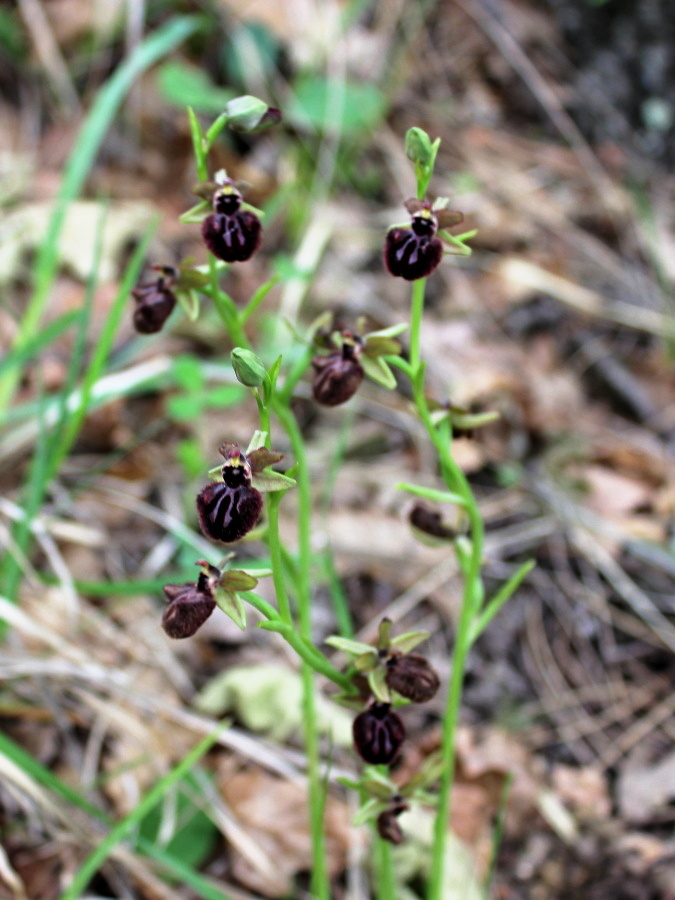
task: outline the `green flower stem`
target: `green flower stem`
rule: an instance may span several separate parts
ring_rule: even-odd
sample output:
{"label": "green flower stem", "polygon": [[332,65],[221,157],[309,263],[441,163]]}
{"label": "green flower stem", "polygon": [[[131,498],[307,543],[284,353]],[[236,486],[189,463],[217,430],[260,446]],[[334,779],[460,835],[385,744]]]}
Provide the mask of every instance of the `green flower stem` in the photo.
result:
{"label": "green flower stem", "polygon": [[[426,277],[413,282],[412,290],[411,303],[410,343],[409,352],[410,367],[413,373],[418,373],[420,369],[421,349],[421,342],[420,338],[424,304]],[[423,382],[423,372],[422,374],[422,384]]]}
{"label": "green flower stem", "polygon": [[435,820],[428,900],[442,900],[443,871],[452,786],[455,772],[455,742],[460,710],[466,660],[471,646],[473,620],[483,596],[481,575],[484,535],[484,525],[472,490],[463,472],[452,457],[452,433],[447,420],[436,427],[433,422],[424,391],[424,379],[425,367],[421,360],[420,334],[424,302],[425,278],[412,283],[410,349],[409,354],[413,395],[415,406],[438,456],[442,476],[448,488],[463,499],[463,505],[469,520],[471,539],[471,546],[466,565],[463,596],[452,663],[451,679],[444,712],[441,754],[442,763],[437,812]]}
{"label": "green flower stem", "polygon": [[340,672],[332,666],[321,652],[311,643],[304,640],[298,633],[294,631],[293,627],[282,622],[278,619],[267,623],[261,623],[261,627],[267,630],[275,632],[283,636],[289,644],[295,649],[299,656],[317,672],[332,681],[346,693],[354,695],[355,691],[350,674]]}
{"label": "green flower stem", "polygon": [[[326,851],[324,831],[324,820],[325,790],[321,776],[318,726],[315,701],[314,671],[311,664],[305,661],[302,666],[303,702],[303,712],[305,728],[305,747],[308,763],[310,822],[312,849],[312,866],[311,889],[314,896],[320,900],[330,900],[330,886],[326,863]],[[296,461],[298,493],[298,568],[297,589],[299,628],[300,637],[308,644],[312,644],[311,623],[311,519],[312,501],[309,465],[302,435],[296,420],[288,406],[273,401],[274,411],[290,441]]]}
{"label": "green flower stem", "polygon": [[378,900],[396,900],[398,895],[395,871],[393,865],[393,860],[392,847],[391,843],[383,839],[376,834],[375,839],[375,844],[377,879],[377,894]]}
{"label": "green flower stem", "polygon": [[313,349],[309,346],[293,363],[285,379],[283,386],[278,392],[279,401],[288,406],[296,386],[305,373],[310,364],[311,360],[314,355]]}
{"label": "green flower stem", "polygon": [[284,492],[279,491],[268,494],[267,503],[268,523],[267,540],[280,619],[286,624],[293,627],[293,618],[286,588],[279,530],[279,504]]}

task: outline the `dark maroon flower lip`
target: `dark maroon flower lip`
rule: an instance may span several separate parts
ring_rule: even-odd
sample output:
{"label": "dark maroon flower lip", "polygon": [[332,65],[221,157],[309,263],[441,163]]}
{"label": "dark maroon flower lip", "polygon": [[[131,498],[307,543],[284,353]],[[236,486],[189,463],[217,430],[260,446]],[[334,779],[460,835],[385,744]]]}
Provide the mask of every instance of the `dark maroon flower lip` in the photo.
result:
{"label": "dark maroon flower lip", "polygon": [[435,670],[423,656],[411,653],[406,654],[394,653],[387,659],[385,680],[388,687],[407,699],[417,703],[423,703],[433,698],[440,686],[440,680]]}
{"label": "dark maroon flower lip", "polygon": [[426,277],[432,273],[440,264],[443,253],[443,248],[440,239],[434,236],[434,230],[429,234],[417,234],[412,225],[408,227],[397,227],[390,229],[387,234],[384,251],[384,264],[390,274],[411,281]]}
{"label": "dark maroon flower lip", "polygon": [[400,717],[391,709],[390,704],[375,702],[355,718],[353,725],[353,735],[355,748],[364,761],[374,765],[381,764],[388,765],[394,762],[399,754],[405,738],[405,727]]}
{"label": "dark maroon flower lip", "polygon": [[452,226],[462,221],[463,217],[460,212],[443,207],[436,209],[429,201],[411,198],[404,204],[411,217],[410,226],[394,226],[387,232],[383,257],[384,264],[390,274],[411,281],[426,277],[437,268],[443,258],[443,243],[437,235],[438,229]]}
{"label": "dark maroon flower lip", "polygon": [[346,402],[356,393],[364,378],[364,371],[358,359],[358,354],[352,346],[345,344],[342,349],[335,350],[326,356],[315,356],[312,360],[315,373],[312,385],[313,398],[319,403],[326,406],[333,407]]}
{"label": "dark maroon flower lip", "polygon": [[260,247],[262,240],[262,227],[259,217],[249,209],[242,208],[243,200],[242,194],[234,180],[226,178],[215,191],[212,200],[214,212],[202,222],[202,237],[209,251],[218,258],[227,262],[246,262]]}
{"label": "dark maroon flower lip", "polygon": [[222,467],[223,482],[213,482],[205,487],[199,494],[196,500],[199,522],[203,534],[213,540],[225,543],[230,543],[239,540],[255,527],[261,515],[263,504],[262,493],[252,486],[252,465],[236,443],[227,441],[219,450],[225,461]]}
{"label": "dark maroon flower lip", "polygon": [[131,291],[136,305],[133,316],[133,322],[137,331],[144,334],[156,333],[160,331],[172,312],[177,302],[176,297],[171,289],[176,277],[176,271],[170,267],[162,267],[163,274],[152,281],[139,284]]}
{"label": "dark maroon flower lip", "polygon": [[207,576],[203,571],[197,581],[178,585],[172,584],[164,586],[164,592],[169,602],[162,619],[162,627],[170,638],[181,639],[193,636],[209,617],[215,608],[214,585],[215,576]]}

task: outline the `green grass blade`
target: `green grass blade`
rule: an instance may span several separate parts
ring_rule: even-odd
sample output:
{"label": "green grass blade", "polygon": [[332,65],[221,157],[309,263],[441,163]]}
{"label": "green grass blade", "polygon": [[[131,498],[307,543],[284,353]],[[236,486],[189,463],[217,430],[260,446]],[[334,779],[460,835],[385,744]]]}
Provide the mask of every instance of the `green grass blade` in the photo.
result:
{"label": "green grass blade", "polygon": [[[112,824],[105,813],[78,792],[47,769],[0,731],[0,752],[13,762],[35,781],[86,814],[106,825]],[[189,866],[146,839],[139,837],[137,844],[141,853],[162,865],[168,873],[193,889],[203,900],[230,900],[232,899]]]}
{"label": "green grass blade", "polygon": [[80,311],[74,310],[60,316],[48,325],[38,334],[27,342],[21,347],[16,347],[5,355],[0,361],[0,378],[12,368],[22,369],[26,364],[65,332],[80,319]]}
{"label": "green grass blade", "polygon": [[221,723],[217,728],[203,739],[184,757],[178,765],[165,776],[148,792],[135,809],[113,828],[98,846],[88,856],[75,874],[69,887],[62,895],[60,900],[78,900],[90,881],[107,859],[113,850],[162,798],[169,789],[186,775],[203,755],[214,745],[228,723]]}
{"label": "green grass blade", "polygon": [[[177,17],[147,38],[116,71],[100,91],[81,129],[68,162],[47,230],[36,260],[34,291],[18,330],[14,345],[16,349],[22,348],[32,336],[39,323],[58,269],[59,255],[59,240],[69,204],[77,197],[88,175],[109,127],[114,120],[125,96],[141,74],[178,45],[197,29],[199,20],[196,16]],[[0,410],[4,409],[12,397],[19,373],[11,369],[0,379]]]}

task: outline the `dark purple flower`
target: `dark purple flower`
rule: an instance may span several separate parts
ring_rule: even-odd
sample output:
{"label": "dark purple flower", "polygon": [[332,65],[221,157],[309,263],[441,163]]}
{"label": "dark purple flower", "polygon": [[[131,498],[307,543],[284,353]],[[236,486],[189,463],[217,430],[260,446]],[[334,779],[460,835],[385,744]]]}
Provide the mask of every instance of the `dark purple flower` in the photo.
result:
{"label": "dark purple flower", "polygon": [[390,704],[386,703],[375,702],[355,718],[353,725],[353,735],[355,747],[360,756],[369,764],[391,764],[399,754],[405,737],[405,727],[400,717],[391,708]]}
{"label": "dark purple flower", "polygon": [[133,322],[136,329],[139,333],[147,334],[159,332],[172,312],[176,304],[176,298],[171,288],[176,276],[175,270],[170,267],[161,267],[162,274],[152,282],[138,284],[132,291],[132,295],[136,303],[136,308],[133,315]]}
{"label": "dark purple flower", "polygon": [[260,246],[262,239],[262,225],[257,215],[251,211],[241,209],[242,195],[233,182],[227,180],[215,193],[213,199],[214,212],[205,219],[202,225],[202,235],[208,249],[218,258],[227,262],[247,261]]}
{"label": "dark purple flower", "polygon": [[386,663],[386,670],[385,680],[388,687],[413,702],[420,703],[430,700],[438,691],[440,684],[440,680],[436,672],[423,656],[411,653],[405,654],[396,653],[390,656]]}
{"label": "dark purple flower", "polygon": [[387,234],[384,251],[384,263],[390,274],[412,281],[428,276],[438,267],[443,255],[443,245],[437,234],[439,227],[447,227],[462,220],[461,213],[445,209],[434,210],[430,202],[411,198],[404,204],[411,216],[411,225],[403,227],[397,226],[390,228]]}
{"label": "dark purple flower", "polygon": [[444,523],[441,514],[437,511],[433,510],[421,503],[417,503],[410,512],[409,519],[411,525],[423,533],[433,537],[445,540],[451,540],[456,536],[456,532]]}
{"label": "dark purple flower", "polygon": [[201,530],[208,538],[225,543],[229,543],[239,540],[255,526],[262,512],[263,500],[262,494],[252,486],[252,467],[245,455],[241,452],[237,444],[227,443],[219,450],[226,460],[222,468],[223,482],[214,482],[206,486],[196,498],[197,509]]}
{"label": "dark purple flower", "polygon": [[364,371],[358,359],[361,349],[359,342],[350,335],[341,348],[335,350],[326,356],[315,356],[312,360],[312,365],[316,369],[312,387],[313,397],[317,402],[327,406],[337,406],[349,400],[355,393],[359,387],[364,377]]}
{"label": "dark purple flower", "polygon": [[389,809],[382,812],[377,818],[376,825],[379,836],[384,840],[396,845],[402,844],[404,836],[401,828],[397,820],[398,816],[409,809],[408,804],[400,798],[397,802],[393,802]]}
{"label": "dark purple flower", "polygon": [[214,585],[217,579],[202,572],[199,576],[198,581],[179,585],[166,585],[163,589],[169,603],[165,610],[162,620],[162,626],[169,637],[179,639],[191,637],[209,617],[215,608]]}

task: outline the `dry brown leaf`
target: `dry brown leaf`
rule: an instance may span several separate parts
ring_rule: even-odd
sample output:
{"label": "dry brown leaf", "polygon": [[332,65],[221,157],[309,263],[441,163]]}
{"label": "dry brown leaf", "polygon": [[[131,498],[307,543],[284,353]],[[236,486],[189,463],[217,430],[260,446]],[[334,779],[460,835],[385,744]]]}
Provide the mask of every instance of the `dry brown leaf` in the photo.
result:
{"label": "dry brown leaf", "polygon": [[612,806],[606,778],[602,771],[593,767],[577,768],[561,764],[554,766],[551,776],[552,787],[559,799],[582,819],[604,819],[610,816]]}
{"label": "dry brown leaf", "polygon": [[[311,870],[311,843],[308,826],[308,798],[306,786],[277,778],[259,769],[250,769],[232,774],[229,764],[219,774],[219,787],[224,799],[261,852],[261,865],[256,867],[241,855],[235,855],[233,868],[237,878],[248,888],[273,898],[286,896],[291,890],[294,878],[299,872]],[[354,838],[350,831],[348,808],[330,795],[326,802],[325,827],[329,873],[334,878],[345,866],[349,844]]]}

